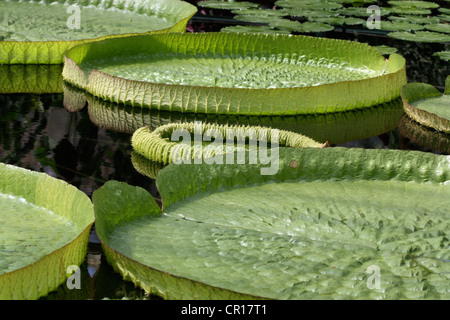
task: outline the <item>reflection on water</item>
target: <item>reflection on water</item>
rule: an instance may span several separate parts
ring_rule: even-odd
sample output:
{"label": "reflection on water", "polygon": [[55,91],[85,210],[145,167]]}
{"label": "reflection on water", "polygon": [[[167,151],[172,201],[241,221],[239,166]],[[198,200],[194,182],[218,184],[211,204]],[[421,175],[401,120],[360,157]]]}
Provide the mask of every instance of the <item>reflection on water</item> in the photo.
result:
{"label": "reflection on water", "polygon": [[400,98],[385,104],[354,111],[327,114],[287,116],[238,116],[198,114],[161,111],[144,108],[137,108],[109,102],[99,99],[90,95],[86,95],[88,106],[89,117],[95,125],[107,129],[131,134],[140,127],[147,126],[153,130],[158,127],[170,123],[180,123],[198,121],[205,123],[250,125],[276,128],[282,130],[288,130],[308,136],[318,141],[327,141],[332,144],[340,144],[350,141],[363,139],[383,134],[396,128],[403,114],[402,103]]}
{"label": "reflection on water", "polygon": [[[443,154],[450,155],[450,135],[443,132],[440,132],[422,125],[416,122],[410,118],[405,114],[401,120],[398,128],[400,135],[410,140],[414,144],[423,148],[426,148],[433,152]],[[408,146],[408,149],[414,147],[412,146]]]}
{"label": "reflection on water", "polygon": [[63,65],[0,65],[0,93],[63,93],[62,84],[62,73]]}

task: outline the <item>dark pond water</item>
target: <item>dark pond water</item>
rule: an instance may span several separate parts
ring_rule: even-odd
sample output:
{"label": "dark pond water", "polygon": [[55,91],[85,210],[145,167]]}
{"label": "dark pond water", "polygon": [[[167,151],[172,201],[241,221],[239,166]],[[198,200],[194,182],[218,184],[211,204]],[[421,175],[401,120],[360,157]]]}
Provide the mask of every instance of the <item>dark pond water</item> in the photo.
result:
{"label": "dark pond water", "polygon": [[[0,94],[0,161],[36,171],[45,172],[77,187],[89,196],[108,180],[119,180],[148,189],[156,198],[157,192],[153,178],[140,173],[132,159],[131,135],[134,130],[145,125],[154,127],[171,122],[198,120],[226,123],[246,123],[264,125],[300,132],[320,141],[328,141],[333,145],[342,145],[350,147],[402,149],[448,154],[450,149],[449,136],[423,127],[404,116],[400,100],[361,111],[316,116],[276,117],[259,117],[193,116],[171,113],[161,113],[102,102],[92,97],[84,95],[63,84],[60,75],[62,66],[0,66],[0,93],[7,87],[16,86],[18,92]],[[407,59],[407,74],[409,82],[427,82],[442,90],[446,76],[450,74],[449,63],[434,56],[435,51],[449,50],[449,44],[416,43],[391,39],[381,32],[370,33],[365,30],[337,28],[335,31],[317,35],[395,47]],[[104,259],[101,247],[93,229],[91,233],[87,257],[82,266],[82,290],[70,290],[64,285],[43,299],[134,299],[151,298],[131,283],[123,280]],[[219,31],[222,27],[237,24],[225,11],[204,10],[190,20],[188,30],[199,32]],[[37,83],[49,89],[46,94],[18,93],[24,86],[20,79],[22,74],[36,74]],[[267,1],[267,7],[274,3]]]}

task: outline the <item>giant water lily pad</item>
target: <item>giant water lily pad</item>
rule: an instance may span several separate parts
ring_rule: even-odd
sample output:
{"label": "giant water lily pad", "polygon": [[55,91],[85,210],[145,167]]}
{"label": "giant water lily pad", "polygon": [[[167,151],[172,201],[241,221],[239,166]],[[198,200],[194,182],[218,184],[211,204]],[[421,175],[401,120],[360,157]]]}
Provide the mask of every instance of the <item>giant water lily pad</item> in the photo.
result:
{"label": "giant water lily pad", "polygon": [[236,150],[257,149],[262,146],[268,149],[268,145],[276,143],[277,146],[303,148],[301,147],[319,148],[326,147],[325,143],[320,143],[304,135],[288,131],[270,128],[255,126],[204,124],[200,121],[177,124],[167,124],[152,130],[148,127],[139,128],[134,133],[131,140],[133,148],[137,153],[152,161],[167,164],[180,161],[202,161],[207,158],[217,161],[223,162],[228,153],[232,153]]}
{"label": "giant water lily pad", "polygon": [[63,79],[102,99],[119,103],[162,110],[199,113],[259,115],[285,115],[335,112],[367,107],[386,102],[398,97],[400,88],[406,83],[405,59],[395,53],[387,60],[373,48],[365,44],[349,41],[302,36],[222,33],[180,34],[162,34],[111,39],[77,46],[67,52],[63,73]]}
{"label": "giant water lily pad", "polygon": [[450,133],[450,76],[447,76],[445,87],[446,86],[445,92],[442,96],[441,92],[431,85],[423,83],[409,83],[402,88],[401,95],[402,99],[403,99],[405,112],[414,120],[424,125],[446,133]]}
{"label": "giant water lily pad", "polygon": [[0,274],[0,299],[36,299],[55,289],[67,279],[67,268],[72,265],[79,265],[84,261],[90,229],[94,221],[94,215],[92,203],[85,194],[69,184],[44,174],[0,163]]}
{"label": "giant water lily pad", "polygon": [[66,1],[48,0],[39,2],[31,0],[20,1],[13,0],[11,1],[0,1],[0,8],[2,23],[0,29],[0,63],[13,64],[61,64],[64,60],[63,53],[69,48],[82,43],[114,37],[135,34],[142,34],[156,32],[182,32],[186,30],[186,25],[191,16],[195,14],[196,8],[188,3],[177,0],[146,0],[142,1],[128,0],[119,1],[99,0],[76,0]]}
{"label": "giant water lily pad", "polygon": [[[231,299],[246,298],[299,299],[450,299],[449,270],[449,247],[450,164],[449,157],[414,151],[353,149],[341,148],[312,149],[280,148],[278,172],[271,176],[260,175],[260,169],[265,165],[170,165],[159,172],[156,181],[163,205],[163,212],[145,189],[113,181],[108,182],[93,194],[97,233],[103,244],[107,259],[124,277],[147,291],[171,299]],[[375,281],[377,269],[380,277]]]}

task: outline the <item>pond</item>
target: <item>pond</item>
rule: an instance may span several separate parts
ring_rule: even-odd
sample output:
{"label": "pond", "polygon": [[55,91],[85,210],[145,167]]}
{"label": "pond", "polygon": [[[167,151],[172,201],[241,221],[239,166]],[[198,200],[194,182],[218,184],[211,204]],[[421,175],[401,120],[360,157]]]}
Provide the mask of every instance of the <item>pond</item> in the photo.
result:
{"label": "pond", "polygon": [[[61,81],[62,66],[40,66],[0,65],[0,90],[11,83],[19,88],[23,87],[19,79],[24,75],[34,75],[35,87],[47,87],[50,93],[1,93],[0,98],[0,158],[2,162],[45,173],[74,185],[89,196],[109,180],[116,180],[144,188],[158,199],[158,192],[153,178],[140,173],[132,159],[133,149],[130,142],[133,131],[144,125],[154,128],[167,123],[206,119],[200,115],[195,116],[128,107],[103,101],[82,93]],[[318,116],[311,122],[307,116],[279,117],[244,117],[208,116],[208,120],[220,123],[234,123],[266,125],[302,133],[320,141],[328,141],[333,146],[358,147],[372,149],[384,148],[406,150],[415,150],[448,155],[450,150],[449,135],[421,127],[404,114],[401,100],[362,111]],[[356,26],[337,27],[334,31],[314,33],[310,35],[362,42],[375,46],[385,45],[394,48],[406,59],[408,82],[422,82],[431,84],[443,92],[445,79],[450,73],[449,62],[433,55],[437,52],[450,50],[450,43],[426,43],[405,41],[387,37],[386,32],[369,30]],[[122,278],[105,260],[94,226],[91,231],[86,259],[82,266],[82,290],[70,290],[64,285],[41,299],[156,299]],[[225,27],[239,24],[259,24],[237,22],[230,11],[210,9],[199,7],[199,11],[188,23],[188,32],[208,32],[219,31]],[[258,2],[268,8],[275,6],[273,1]],[[435,1],[445,7],[450,3],[443,1]]]}

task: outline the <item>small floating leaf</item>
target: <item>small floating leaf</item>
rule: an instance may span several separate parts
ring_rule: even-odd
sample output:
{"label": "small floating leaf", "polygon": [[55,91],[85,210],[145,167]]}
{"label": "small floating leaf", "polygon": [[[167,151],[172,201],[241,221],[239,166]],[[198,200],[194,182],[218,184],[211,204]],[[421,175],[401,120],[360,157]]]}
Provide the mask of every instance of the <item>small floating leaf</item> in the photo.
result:
{"label": "small floating leaf", "polygon": [[450,51],[442,51],[434,53],[434,56],[436,56],[443,60],[450,61]]}
{"label": "small floating leaf", "polygon": [[428,9],[417,8],[411,7],[393,7],[389,9],[391,13],[397,14],[414,15],[430,15],[431,13],[432,12]]}
{"label": "small floating leaf", "polygon": [[389,4],[396,7],[409,8],[423,8],[432,9],[439,8],[439,5],[433,2],[425,1],[417,1],[410,0],[406,1],[388,1]]}
{"label": "small floating leaf", "polygon": [[[174,123],[161,126],[153,130],[147,127],[140,128],[134,132],[131,141],[134,151],[152,161],[164,164],[172,163],[176,159],[186,159],[192,160],[197,159],[202,160],[209,157],[215,157],[229,153],[233,153],[240,148],[247,148],[250,140],[257,142],[263,137],[268,142],[274,142],[270,139],[275,135],[279,138],[277,142],[281,147],[310,148],[320,148],[324,146],[324,142],[320,143],[310,138],[300,134],[288,131],[256,126],[223,125],[211,124],[204,124],[201,122],[190,122],[186,123]],[[182,143],[168,139],[175,131],[187,133],[191,138],[187,145],[185,140]],[[191,146],[190,142],[194,140],[196,135],[202,137],[206,136],[213,137],[213,143],[207,144],[201,141],[199,144]],[[238,143],[233,142],[236,138]],[[232,142],[230,147],[230,138]],[[219,145],[213,145],[219,143]]]}
{"label": "small floating leaf", "polygon": [[283,30],[277,29],[277,30],[267,26],[248,26],[238,25],[236,26],[229,26],[225,27],[220,30],[221,32],[225,32],[246,33],[255,33],[274,34],[288,34],[291,32],[288,30]]}
{"label": "small floating leaf", "polygon": [[317,22],[334,25],[359,25],[363,24],[367,21],[366,20],[358,18],[347,17],[343,17],[337,16],[339,17],[318,17],[320,18],[312,17],[308,17],[308,20],[312,21]]}
{"label": "small floating leaf", "polygon": [[446,133],[450,133],[450,76],[448,76],[446,82],[446,90],[443,95],[434,87],[431,85],[423,83],[409,83],[402,88],[401,95],[404,102],[404,108],[406,113],[414,120],[424,125]]}
{"label": "small floating leaf", "polygon": [[[370,16],[374,14],[373,11],[366,9],[368,8],[362,7],[347,7],[349,8],[344,8],[339,10],[339,13],[345,15],[362,17],[366,17]],[[380,16],[386,16],[390,14],[390,12],[388,8],[386,8],[380,7]]]}
{"label": "small floating leaf", "polygon": [[224,0],[220,1],[208,0],[206,1],[199,1],[198,0],[197,5],[201,7],[213,9],[230,10],[253,8],[258,7],[258,4],[252,2],[244,1]]}
{"label": "small floating leaf", "polygon": [[425,27],[419,24],[409,23],[410,22],[397,21],[393,22],[383,21],[380,24],[380,26],[381,30],[392,31],[410,31],[423,30]]}
{"label": "small floating leaf", "polygon": [[440,23],[438,24],[436,24],[426,25],[425,28],[432,31],[446,33],[450,33],[450,24],[446,24]]}
{"label": "small floating leaf", "polygon": [[427,17],[413,16],[409,15],[411,16],[391,16],[387,18],[393,21],[399,21],[412,23],[417,24],[436,24],[440,22],[439,18],[435,17]]}
{"label": "small floating leaf", "polygon": [[283,9],[287,14],[293,17],[326,17],[339,16],[339,12],[338,11],[326,10],[306,10],[292,9],[286,8],[288,9]]}
{"label": "small floating leaf", "polygon": [[318,3],[317,1],[312,0],[306,1],[284,0],[279,0],[275,2],[275,4],[284,8],[298,9],[305,10],[326,10],[337,9],[342,8],[342,5],[338,3],[323,1]]}
{"label": "small floating leaf", "polygon": [[393,32],[386,34],[390,37],[402,40],[418,42],[449,42],[450,40],[450,35],[448,35],[440,33],[428,31],[418,31],[414,33],[410,32]]}
{"label": "small floating leaf", "polygon": [[436,17],[443,21],[450,22],[450,15],[446,14],[441,14],[443,15],[439,15]]}
{"label": "small floating leaf", "polygon": [[392,47],[385,45],[382,45],[378,46],[373,46],[374,48],[382,54],[385,55],[389,55],[398,51],[397,48]]}

